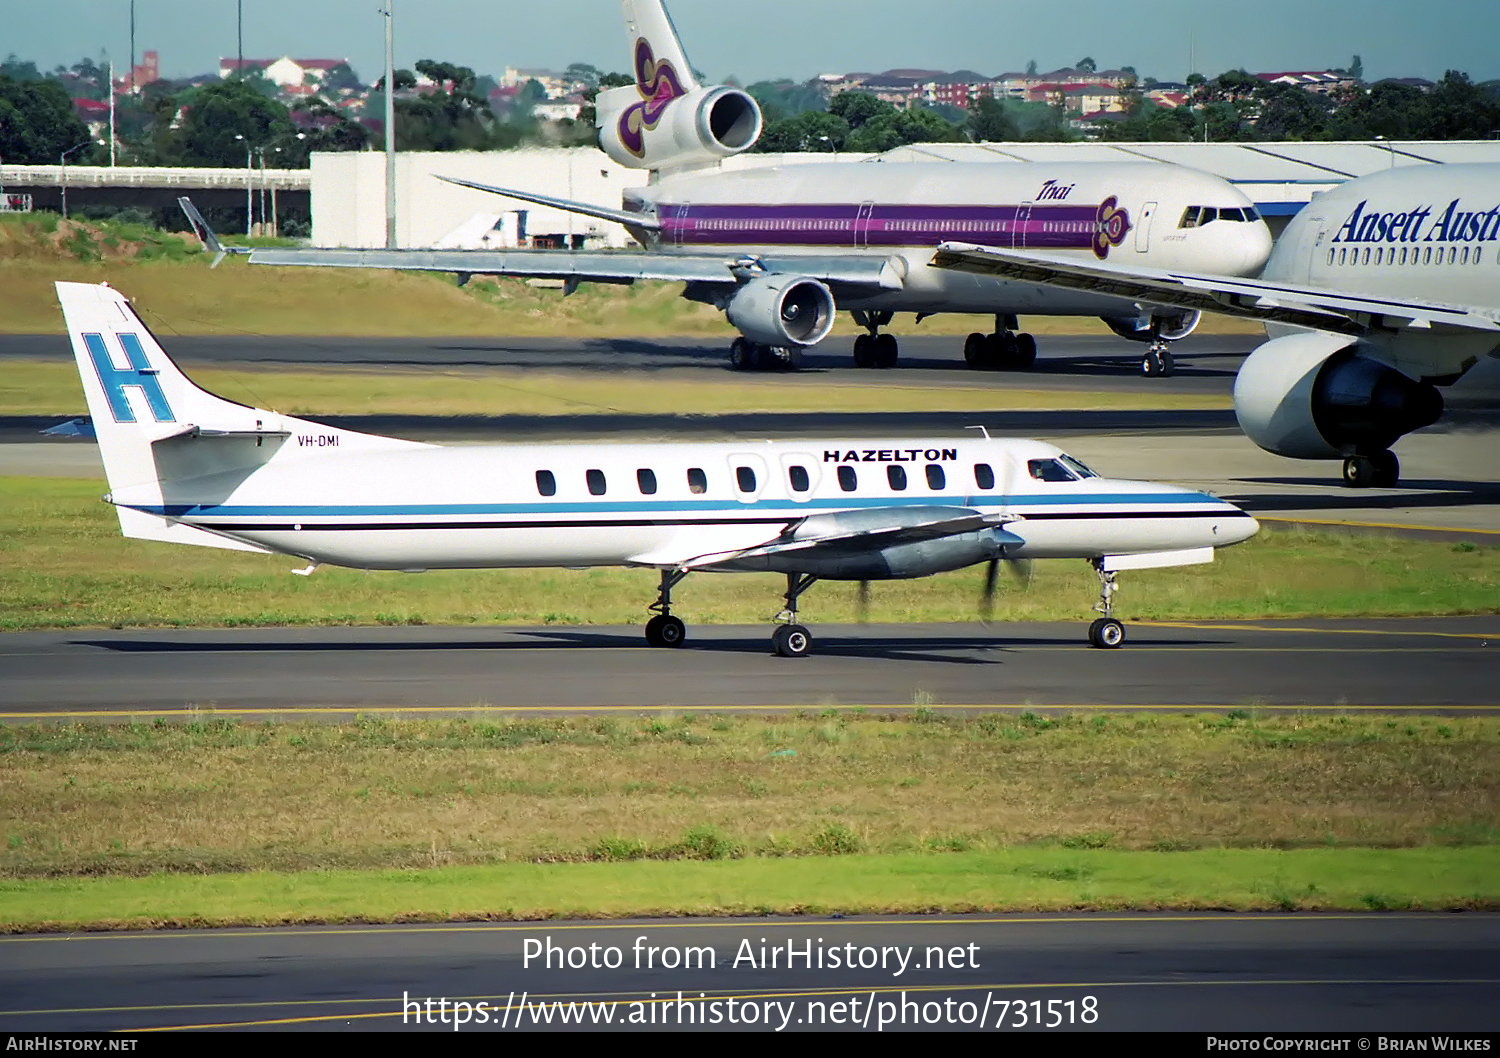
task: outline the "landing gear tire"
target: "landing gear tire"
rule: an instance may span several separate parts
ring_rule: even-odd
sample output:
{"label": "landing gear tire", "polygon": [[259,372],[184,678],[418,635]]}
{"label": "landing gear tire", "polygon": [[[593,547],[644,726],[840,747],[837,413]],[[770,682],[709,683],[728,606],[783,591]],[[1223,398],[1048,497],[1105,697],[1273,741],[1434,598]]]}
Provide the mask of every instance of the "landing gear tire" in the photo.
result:
{"label": "landing gear tire", "polygon": [[659,614],[651,618],[645,626],[645,636],[649,645],[656,647],[668,647],[673,648],[682,646],[685,640],[686,631],[684,622],[676,616]]}
{"label": "landing gear tire", "polygon": [[742,337],[734,339],[731,345],[729,355],[729,365],[732,370],[741,371],[753,370],[755,362],[755,346],[746,339]]}
{"label": "landing gear tire", "polygon": [[772,643],[774,652],[779,656],[793,658],[806,656],[810,651],[813,639],[807,627],[796,624],[786,624],[778,627],[773,634]]}
{"label": "landing gear tire", "polygon": [[1037,344],[1033,335],[1024,332],[1015,335],[1016,347],[1014,365],[1017,370],[1030,370],[1034,365],[1037,354]]}
{"label": "landing gear tire", "polygon": [[883,333],[872,337],[873,359],[873,366],[879,369],[889,369],[895,367],[899,358],[899,343],[895,336],[887,333]]}
{"label": "landing gear tire", "polygon": [[982,370],[987,368],[989,359],[987,346],[988,336],[982,333],[975,332],[968,335],[964,344],[964,357],[966,365],[971,369]]}
{"label": "landing gear tire", "polygon": [[1125,629],[1121,622],[1111,617],[1102,617],[1092,622],[1088,631],[1088,638],[1091,646],[1103,649],[1114,649],[1120,647],[1125,639]]}
{"label": "landing gear tire", "polygon": [[855,338],[853,348],[853,358],[856,368],[868,368],[873,366],[871,362],[871,336],[863,334]]}
{"label": "landing gear tire", "polygon": [[1346,459],[1343,466],[1342,479],[1344,486],[1354,488],[1381,487],[1393,487],[1398,482],[1400,471],[1399,461],[1393,452],[1383,451],[1369,456],[1355,456]]}
{"label": "landing gear tire", "polygon": [[1171,352],[1165,349],[1151,349],[1142,360],[1142,373],[1148,376],[1169,377],[1174,373],[1174,362]]}

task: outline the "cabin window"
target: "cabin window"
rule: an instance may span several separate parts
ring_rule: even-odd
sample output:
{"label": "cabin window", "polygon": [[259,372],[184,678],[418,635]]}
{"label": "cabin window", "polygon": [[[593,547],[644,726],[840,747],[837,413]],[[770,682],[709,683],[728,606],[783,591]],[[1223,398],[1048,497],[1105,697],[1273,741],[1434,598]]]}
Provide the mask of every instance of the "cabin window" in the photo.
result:
{"label": "cabin window", "polygon": [[742,493],[754,493],[757,488],[757,478],[754,470],[747,466],[740,466],[735,468],[737,486]]}
{"label": "cabin window", "polygon": [[595,496],[605,495],[606,490],[606,481],[604,473],[597,469],[586,470],[586,481],[589,493]]}
{"label": "cabin window", "polygon": [[799,465],[790,465],[788,469],[788,476],[791,489],[795,492],[804,493],[810,491],[810,476],[806,467]]}
{"label": "cabin window", "polygon": [[694,494],[704,494],[707,490],[706,473],[700,468],[689,468],[686,475],[689,491]]}
{"label": "cabin window", "polygon": [[1328,252],[1328,264],[1333,265],[1335,261],[1335,250],[1331,248]]}
{"label": "cabin window", "polygon": [[1375,264],[1380,266],[1383,262],[1383,248],[1377,248],[1375,252]]}
{"label": "cabin window", "polygon": [[1469,257],[1469,247],[1465,245],[1462,249],[1460,256],[1460,264],[1467,264]]}
{"label": "cabin window", "polygon": [[640,492],[644,495],[654,495],[658,488],[656,477],[653,470],[643,468],[637,470],[637,481]]}
{"label": "cabin window", "polygon": [[895,491],[904,491],[907,487],[908,482],[905,468],[899,465],[889,465],[887,469],[887,477],[890,488]]}
{"label": "cabin window", "polygon": [[927,485],[931,490],[939,491],[945,488],[946,478],[943,466],[936,464],[927,464],[925,473]]}
{"label": "cabin window", "polygon": [[1448,251],[1448,263],[1451,265],[1455,263],[1457,254],[1457,247],[1450,247]]}
{"label": "cabin window", "polygon": [[557,489],[554,473],[548,470],[538,470],[535,475],[537,488],[540,495],[546,497],[555,496]]}
{"label": "cabin window", "polygon": [[1405,265],[1407,262],[1408,249],[1405,247],[1401,247],[1399,255],[1399,264]]}
{"label": "cabin window", "polygon": [[1366,247],[1362,250],[1361,264],[1366,265],[1370,264],[1371,252],[1370,248]]}
{"label": "cabin window", "polygon": [[985,490],[992,490],[995,486],[995,475],[992,467],[988,464],[975,464],[974,471],[975,483],[978,488]]}
{"label": "cabin window", "polygon": [[1054,459],[1034,459],[1028,461],[1028,470],[1032,478],[1048,482],[1062,482],[1075,480],[1074,476],[1070,470],[1059,461]]}
{"label": "cabin window", "polygon": [[842,490],[846,492],[852,492],[856,490],[858,485],[856,469],[848,465],[839,465],[837,472],[837,479]]}

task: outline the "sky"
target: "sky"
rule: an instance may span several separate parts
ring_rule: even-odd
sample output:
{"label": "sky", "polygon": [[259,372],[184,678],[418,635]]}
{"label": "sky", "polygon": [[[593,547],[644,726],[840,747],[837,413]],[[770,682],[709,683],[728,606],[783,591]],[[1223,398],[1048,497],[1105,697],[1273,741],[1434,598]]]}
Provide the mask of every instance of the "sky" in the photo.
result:
{"label": "sky", "polygon": [[[714,80],[808,79],[816,74],[909,67],[994,73],[1023,69],[1033,58],[1044,72],[1091,55],[1101,69],[1126,65],[1160,80],[1181,80],[1193,68],[1209,76],[1239,66],[1255,72],[1342,67],[1361,54],[1367,80],[1396,75],[1438,78],[1448,68],[1466,71],[1476,81],[1500,77],[1500,50],[1493,46],[1500,13],[1490,0],[1281,0],[1236,3],[1217,0],[1060,0],[677,0],[668,4],[694,65]],[[236,55],[236,5],[242,5],[246,58],[347,58],[367,83],[380,75],[384,59],[382,0],[135,0],[137,51],[158,50],[164,76],[181,77],[215,70],[219,57]],[[629,68],[619,0],[394,0],[397,67],[425,58],[454,62],[497,76],[508,66],[561,69],[576,61],[610,71]],[[129,0],[0,0],[0,52],[35,61],[43,70],[106,54],[123,68],[129,58]]]}

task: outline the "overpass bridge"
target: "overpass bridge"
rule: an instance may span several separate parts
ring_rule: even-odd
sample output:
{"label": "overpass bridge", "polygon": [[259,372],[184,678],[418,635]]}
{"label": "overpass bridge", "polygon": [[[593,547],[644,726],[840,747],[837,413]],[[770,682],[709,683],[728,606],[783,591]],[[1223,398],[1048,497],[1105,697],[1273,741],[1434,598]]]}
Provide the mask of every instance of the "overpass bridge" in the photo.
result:
{"label": "overpass bridge", "polygon": [[248,194],[257,218],[297,212],[305,216],[310,208],[311,173],[308,169],[214,168],[0,164],[0,196],[30,196],[31,209],[61,211],[64,185],[70,210],[86,205],[131,206],[149,210],[176,209],[176,198],[189,194],[198,206],[222,216],[237,211],[243,228]]}

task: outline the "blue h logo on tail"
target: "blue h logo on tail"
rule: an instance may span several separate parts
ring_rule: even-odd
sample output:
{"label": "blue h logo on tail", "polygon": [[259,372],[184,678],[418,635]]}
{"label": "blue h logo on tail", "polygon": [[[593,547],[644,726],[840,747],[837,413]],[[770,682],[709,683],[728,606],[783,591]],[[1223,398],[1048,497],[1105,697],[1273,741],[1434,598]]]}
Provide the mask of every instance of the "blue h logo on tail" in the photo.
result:
{"label": "blue h logo on tail", "polygon": [[137,334],[126,332],[115,335],[130,365],[126,370],[114,365],[102,336],[97,333],[83,334],[83,339],[116,422],[136,423],[136,415],[125,393],[125,386],[136,386],[146,399],[156,422],[163,423],[176,421],[155,369],[151,367]]}

